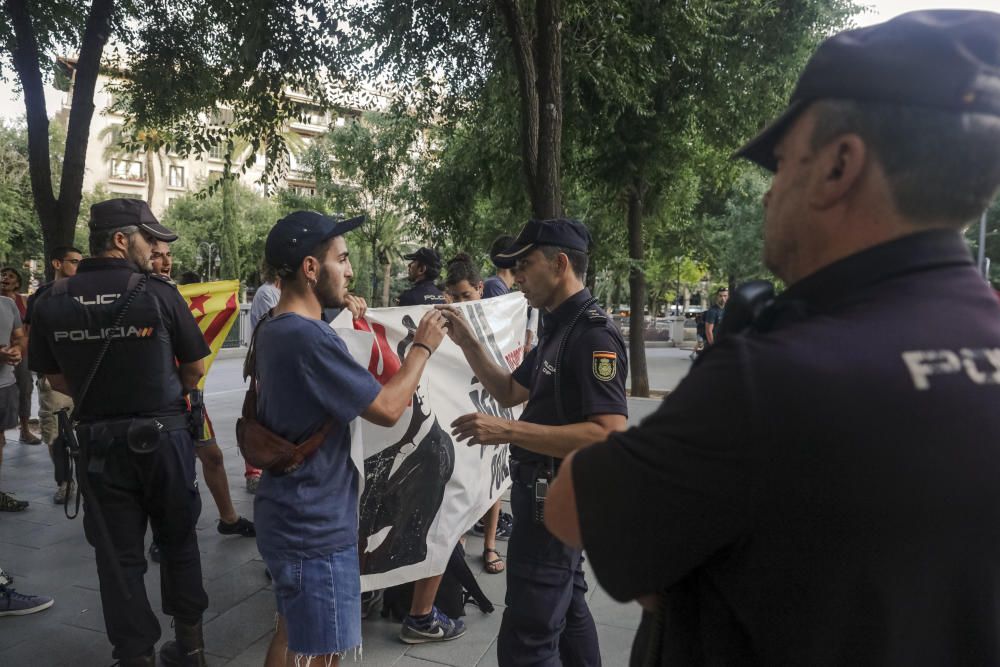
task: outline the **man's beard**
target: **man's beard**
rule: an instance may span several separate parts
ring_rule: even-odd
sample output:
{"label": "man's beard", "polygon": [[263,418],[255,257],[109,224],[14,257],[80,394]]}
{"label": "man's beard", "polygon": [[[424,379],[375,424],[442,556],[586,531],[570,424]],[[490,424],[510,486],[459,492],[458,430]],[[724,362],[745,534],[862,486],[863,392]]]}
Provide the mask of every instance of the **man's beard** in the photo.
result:
{"label": "man's beard", "polygon": [[150,256],[141,254],[134,241],[130,236],[128,243],[126,255],[129,260],[139,267],[141,271],[148,273],[153,271],[152,261]]}
{"label": "man's beard", "polygon": [[330,274],[327,270],[325,266],[321,266],[317,282],[313,289],[315,295],[322,308],[345,308],[345,301],[341,293],[342,289],[333,284],[330,278]]}

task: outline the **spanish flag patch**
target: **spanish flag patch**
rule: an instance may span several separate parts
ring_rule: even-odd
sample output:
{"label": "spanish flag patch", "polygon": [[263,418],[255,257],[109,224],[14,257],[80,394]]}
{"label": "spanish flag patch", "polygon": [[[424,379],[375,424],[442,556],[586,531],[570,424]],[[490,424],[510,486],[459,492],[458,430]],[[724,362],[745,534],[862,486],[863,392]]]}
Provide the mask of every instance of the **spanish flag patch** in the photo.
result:
{"label": "spanish flag patch", "polygon": [[608,351],[595,351],[593,354],[593,371],[594,375],[598,380],[606,382],[611,380],[616,376],[617,364],[617,353]]}

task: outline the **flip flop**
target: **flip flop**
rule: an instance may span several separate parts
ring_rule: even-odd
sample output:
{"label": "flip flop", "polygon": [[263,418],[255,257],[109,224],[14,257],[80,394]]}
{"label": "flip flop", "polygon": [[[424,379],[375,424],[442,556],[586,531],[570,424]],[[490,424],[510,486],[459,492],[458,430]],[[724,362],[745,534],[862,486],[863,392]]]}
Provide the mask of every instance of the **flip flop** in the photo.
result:
{"label": "flip flop", "polygon": [[[483,557],[484,561],[484,571],[490,574],[498,574],[504,572],[505,568],[505,564],[504,561],[496,549],[488,549],[484,549]],[[492,553],[498,557],[491,560],[488,555]]]}

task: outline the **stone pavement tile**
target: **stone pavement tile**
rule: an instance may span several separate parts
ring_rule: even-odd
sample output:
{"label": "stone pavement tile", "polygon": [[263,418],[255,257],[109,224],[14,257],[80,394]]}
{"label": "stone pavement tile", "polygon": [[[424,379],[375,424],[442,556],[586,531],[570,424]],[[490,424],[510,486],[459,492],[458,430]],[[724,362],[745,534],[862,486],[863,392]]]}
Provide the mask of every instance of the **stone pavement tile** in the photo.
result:
{"label": "stone pavement tile", "polygon": [[602,661],[603,667],[628,667],[635,631],[604,625],[597,626]]}
{"label": "stone pavement tile", "polygon": [[209,598],[209,610],[220,614],[260,591],[265,589],[270,590],[270,585],[263,571],[264,567],[261,562],[252,560],[233,569],[219,577],[203,583]]}
{"label": "stone pavement tile", "polygon": [[267,590],[261,590],[208,622],[204,626],[206,649],[213,654],[231,659],[243,652],[247,647],[273,631],[275,619],[275,604],[273,594]]}
{"label": "stone pavement tile", "polygon": [[[36,614],[3,618],[2,629],[0,633],[0,651],[10,648],[21,643],[42,644],[52,641],[53,634],[60,631],[63,624],[74,625],[83,629],[90,629],[102,633],[100,641],[107,642],[103,635],[104,630],[97,592],[71,586],[67,586],[57,589],[46,589],[45,594],[50,595],[55,601],[52,607]],[[17,582],[16,588],[28,593],[41,593],[43,591],[22,587]],[[96,617],[96,621],[83,620],[84,615]],[[111,650],[109,645],[108,656]]]}
{"label": "stone pavement tile", "polygon": [[467,630],[464,636],[452,641],[414,645],[405,653],[410,656],[457,667],[473,667],[479,662],[495,638],[499,629],[502,613],[499,609],[491,614],[485,614],[469,606],[466,616],[461,619],[465,622]]}
{"label": "stone pavement tile", "polygon": [[[103,634],[71,626],[59,626],[57,630],[53,628],[45,641],[25,641],[5,650],[0,651],[0,665],[15,667],[88,667],[111,664],[111,648]],[[58,639],[54,639],[54,632],[58,632]]]}
{"label": "stone pavement tile", "polygon": [[642,609],[636,602],[620,603],[615,600],[605,591],[598,586],[593,586],[596,590],[588,602],[589,607],[596,623],[633,631],[637,630],[642,614]]}
{"label": "stone pavement tile", "polygon": [[271,633],[267,633],[226,664],[230,667],[259,667],[264,664],[267,652],[271,639]]}
{"label": "stone pavement tile", "polygon": [[408,655],[403,655],[392,667],[436,667],[442,663],[437,662],[413,657]]}
{"label": "stone pavement tile", "polygon": [[85,541],[81,521],[66,521],[49,525],[43,525],[36,523],[23,521],[17,515],[9,517],[5,517],[0,523],[0,543],[36,548],[50,548],[54,545],[68,540]]}
{"label": "stone pavement tile", "polygon": [[[400,623],[379,617],[362,621],[362,638],[363,644],[362,659],[360,663],[361,667],[390,667],[395,664],[407,650],[408,646],[399,640]],[[352,664],[352,660],[344,660],[341,664]]]}
{"label": "stone pavement tile", "polygon": [[496,639],[494,639],[487,648],[485,653],[475,667],[499,667],[497,652]]}
{"label": "stone pavement tile", "polygon": [[81,536],[78,544],[69,541],[40,549],[20,546],[0,540],[0,566],[15,578],[16,587],[40,593],[76,583],[89,584],[97,588],[96,565],[93,551]]}

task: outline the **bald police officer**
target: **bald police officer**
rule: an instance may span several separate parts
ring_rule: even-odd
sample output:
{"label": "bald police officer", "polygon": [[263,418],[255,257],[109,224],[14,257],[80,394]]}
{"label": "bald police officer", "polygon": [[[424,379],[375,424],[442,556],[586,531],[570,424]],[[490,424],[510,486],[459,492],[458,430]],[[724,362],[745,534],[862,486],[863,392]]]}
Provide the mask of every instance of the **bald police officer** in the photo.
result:
{"label": "bald police officer", "polygon": [[[95,548],[106,631],[122,667],[155,666],[155,648],[161,628],[149,605],[143,580],[147,565],[144,555],[144,538],[148,522],[163,555],[160,575],[163,611],[174,619],[176,641],[168,641],[159,654],[163,665],[204,665],[201,618],[209,600],[202,585],[200,558],[195,530],[201,507],[196,480],[194,448],[185,397],[204,374],[203,360],[210,352],[190,311],[175,287],[160,275],[151,275],[151,247],[157,240],[172,241],[177,236],[158,222],[143,200],[114,199],[91,206],[90,247],[93,258],[81,261],[77,275],[56,282],[36,301],[31,328],[32,370],[45,374],[54,389],[70,395],[77,406],[77,433],[84,456],[77,477],[91,489],[85,503],[84,528],[88,540]],[[108,535],[103,534],[94,501],[101,506]],[[97,360],[107,340],[106,352],[98,365]]]}
{"label": "bald police officer", "polygon": [[511,443],[511,503],[515,521],[508,549],[506,605],[497,644],[500,667],[545,666],[588,666],[601,664],[595,625],[585,600],[587,588],[582,568],[582,551],[562,545],[541,523],[547,486],[564,457],[574,450],[602,440],[610,433],[624,429],[627,416],[625,385],[628,364],[622,337],[585,286],[590,235],[584,224],[571,220],[529,221],[509,248],[493,259],[500,266],[513,267],[515,280],[531,305],[546,312],[543,338],[513,373],[505,366],[498,365],[457,309],[443,309],[449,321],[449,335],[462,349],[476,376],[504,408],[528,401],[518,422],[478,413],[463,416],[452,424],[457,439],[485,445]]}
{"label": "bald police officer", "polygon": [[[550,496],[547,526],[570,544],[585,547],[601,584],[618,600],[640,599],[657,612],[643,624],[633,657],[661,665],[997,665],[1000,656],[1000,305],[971,260],[961,232],[988,206],[1000,187],[1000,15],[988,12],[932,11],[905,14],[887,23],[841,33],[824,42],[805,67],[786,113],[739,153],[775,173],[765,200],[765,262],[789,289],[768,304],[742,289],[731,297],[722,335],[657,411],[640,426],[567,458]],[[742,331],[735,320],[740,311],[755,315]]]}
{"label": "bald police officer", "polygon": [[429,305],[446,304],[445,296],[436,286],[433,281],[440,275],[441,267],[441,261],[440,256],[436,250],[423,246],[413,253],[403,256],[403,259],[409,260],[408,269],[408,279],[414,286],[400,294],[398,306]]}

